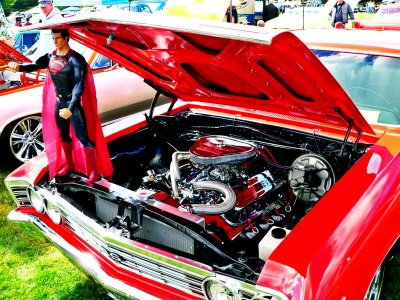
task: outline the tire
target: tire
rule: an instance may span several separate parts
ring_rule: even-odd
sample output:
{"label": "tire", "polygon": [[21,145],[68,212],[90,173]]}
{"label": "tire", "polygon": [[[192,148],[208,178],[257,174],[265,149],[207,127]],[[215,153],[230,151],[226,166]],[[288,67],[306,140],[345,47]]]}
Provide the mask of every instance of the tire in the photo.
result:
{"label": "tire", "polygon": [[8,125],[5,129],[2,136],[2,144],[5,155],[9,158],[11,163],[19,165],[35,157],[45,149],[43,141],[41,116],[33,115],[16,121]]}
{"label": "tire", "polygon": [[364,300],[378,300],[380,297],[381,292],[384,280],[385,267],[385,263],[382,263],[382,264],[377,270],[368,289],[366,294],[364,298]]}

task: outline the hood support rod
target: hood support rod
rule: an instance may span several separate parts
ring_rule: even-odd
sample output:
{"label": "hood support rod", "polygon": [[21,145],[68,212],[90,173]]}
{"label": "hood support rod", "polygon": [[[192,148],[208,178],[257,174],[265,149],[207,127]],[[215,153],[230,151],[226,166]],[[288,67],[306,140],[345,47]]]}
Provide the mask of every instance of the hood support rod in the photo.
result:
{"label": "hood support rod", "polygon": [[177,97],[172,93],[156,85],[151,81],[147,79],[144,79],[145,84],[146,83],[156,90],[156,93],[151,103],[149,114],[149,116],[146,115],[146,120],[147,118],[148,123],[152,121],[155,107],[158,100],[161,94],[164,95],[170,99],[171,99],[171,104],[168,109],[167,114],[168,115],[170,114],[173,108],[173,107],[177,100]]}
{"label": "hood support rod", "polygon": [[357,132],[357,138],[355,142],[354,147],[353,149],[356,150],[358,145],[361,138],[361,132],[360,128]]}
{"label": "hood support rod", "polygon": [[[354,120],[349,118],[345,115],[339,107],[335,107],[334,109],[342,118],[348,125],[348,128],[345,135],[342,146],[340,152],[339,157],[341,158],[343,154],[344,150],[350,135],[352,129],[354,124]],[[358,130],[357,144],[361,134],[361,130]]]}
{"label": "hood support rod", "polygon": [[348,128],[346,132],[345,138],[344,138],[340,152],[339,156],[341,159],[344,151],[345,146],[347,143],[348,139],[350,135],[351,130],[353,126],[354,122],[355,121],[351,120],[348,123]]}
{"label": "hood support rod", "polygon": [[161,94],[159,90],[158,89],[155,95],[152,100],[150,108],[149,117],[150,121],[152,120],[155,106],[156,106],[157,101],[160,95]]}

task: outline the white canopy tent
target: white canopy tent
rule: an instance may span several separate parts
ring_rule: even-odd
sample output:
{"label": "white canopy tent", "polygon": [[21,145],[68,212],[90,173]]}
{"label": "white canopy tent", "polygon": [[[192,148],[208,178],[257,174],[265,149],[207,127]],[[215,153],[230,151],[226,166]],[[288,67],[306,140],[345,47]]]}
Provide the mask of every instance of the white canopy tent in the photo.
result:
{"label": "white canopy tent", "polygon": [[[72,6],[97,6],[102,5],[102,0],[78,0],[80,1],[74,0],[54,0],[53,3],[56,6],[67,6],[65,7]],[[127,2],[129,0],[125,1]]]}

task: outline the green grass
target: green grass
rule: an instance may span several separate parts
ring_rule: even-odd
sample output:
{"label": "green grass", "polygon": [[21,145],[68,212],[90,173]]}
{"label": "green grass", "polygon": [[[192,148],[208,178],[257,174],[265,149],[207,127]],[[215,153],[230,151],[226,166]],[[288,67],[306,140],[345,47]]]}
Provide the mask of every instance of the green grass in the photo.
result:
{"label": "green grass", "polygon": [[390,261],[389,261],[387,270],[385,274],[385,280],[382,293],[383,293],[382,297],[380,298],[387,300],[398,300],[400,297],[400,254],[398,254]]}
{"label": "green grass", "polygon": [[43,235],[37,231],[33,225],[29,224],[11,222],[7,220],[7,215],[15,206],[11,198],[4,185],[4,177],[11,171],[4,168],[0,170],[0,226],[0,299],[11,299],[15,300],[20,299],[61,299],[65,300],[70,299],[109,299],[105,291],[99,286],[85,276],[82,272],[78,271],[62,253],[45,239]]}
{"label": "green grass", "polygon": [[372,20],[372,18],[376,15],[374,14],[370,14],[363,12],[359,12],[361,13],[355,13],[355,20],[358,21],[368,21]]}

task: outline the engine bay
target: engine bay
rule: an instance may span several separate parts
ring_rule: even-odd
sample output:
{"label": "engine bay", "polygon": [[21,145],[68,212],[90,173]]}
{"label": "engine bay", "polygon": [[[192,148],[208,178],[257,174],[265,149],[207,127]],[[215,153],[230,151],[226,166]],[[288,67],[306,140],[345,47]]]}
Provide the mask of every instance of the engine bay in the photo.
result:
{"label": "engine bay", "polygon": [[[344,174],[368,149],[369,145],[355,144],[320,136],[314,133],[295,131],[291,129],[195,113],[188,110],[174,116],[154,117],[148,127],[111,142],[109,148],[114,168],[113,184],[89,188],[70,182],[56,182],[57,191],[69,197],[74,205],[105,228],[122,237],[141,242],[193,259],[211,266],[216,270],[254,282],[264,263],[277,241],[283,239]],[[130,196],[124,197],[123,190],[130,191]],[[113,186],[121,187],[122,191],[117,192]]]}

